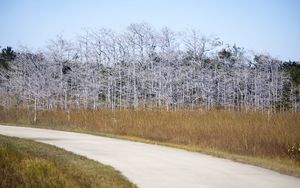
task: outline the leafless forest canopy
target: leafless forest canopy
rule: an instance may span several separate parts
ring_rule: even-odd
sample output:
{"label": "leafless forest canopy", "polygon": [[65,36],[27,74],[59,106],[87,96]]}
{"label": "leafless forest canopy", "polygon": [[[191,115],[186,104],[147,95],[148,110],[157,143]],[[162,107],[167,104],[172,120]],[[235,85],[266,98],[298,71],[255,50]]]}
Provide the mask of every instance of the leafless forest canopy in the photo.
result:
{"label": "leafless forest canopy", "polygon": [[[48,43],[47,48],[39,52],[34,52],[25,48],[21,48],[14,52],[9,49],[2,50],[0,76],[0,85],[1,109],[15,107],[36,110],[47,110],[60,109],[68,111],[74,109],[90,109],[94,110],[105,109],[115,110],[122,109],[149,109],[164,108],[168,110],[175,110],[179,108],[190,109],[215,109],[261,111],[291,110],[296,111],[300,108],[299,95],[300,88],[297,79],[293,79],[291,72],[299,70],[299,64],[294,62],[283,62],[268,55],[252,54],[237,46],[224,45],[220,39],[213,37],[205,37],[195,30],[191,30],[184,32],[176,32],[166,27],[160,30],[156,30],[144,22],[140,24],[131,24],[124,32],[118,33],[108,29],[90,30],[81,35],[75,40],[69,41],[60,36]],[[9,52],[14,55],[8,59]]]}

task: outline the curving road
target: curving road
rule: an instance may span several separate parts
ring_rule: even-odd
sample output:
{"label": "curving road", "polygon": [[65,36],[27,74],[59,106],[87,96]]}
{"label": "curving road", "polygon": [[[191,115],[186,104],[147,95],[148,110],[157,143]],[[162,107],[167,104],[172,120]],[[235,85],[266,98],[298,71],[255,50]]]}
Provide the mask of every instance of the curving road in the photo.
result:
{"label": "curving road", "polygon": [[227,188],[261,188],[300,188],[300,179],[257,167],[243,164],[198,153],[190,152],[178,149],[141,143],[84,134],[33,128],[29,128],[0,125],[0,134],[10,136],[25,138],[53,145],[100,162],[112,166],[120,171],[134,183],[143,188],[174,188],[178,187],[183,188],[218,188],[222,187]]}

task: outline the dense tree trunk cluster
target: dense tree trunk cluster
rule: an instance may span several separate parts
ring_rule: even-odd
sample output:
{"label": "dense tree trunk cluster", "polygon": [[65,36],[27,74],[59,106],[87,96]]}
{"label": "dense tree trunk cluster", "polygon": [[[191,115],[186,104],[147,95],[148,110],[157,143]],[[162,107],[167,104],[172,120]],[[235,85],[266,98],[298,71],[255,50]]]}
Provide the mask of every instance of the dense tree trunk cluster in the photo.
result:
{"label": "dense tree trunk cluster", "polygon": [[109,109],[113,110],[122,109],[144,109],[165,108],[169,110],[175,110],[179,108],[200,109],[220,109],[257,111],[296,110],[300,108],[299,97],[300,86],[294,83],[285,69],[282,62],[267,55],[256,55],[252,57],[242,49],[235,46],[225,46],[216,38],[208,38],[200,35],[195,30],[184,33],[177,33],[168,28],[157,31],[146,24],[131,24],[124,33],[116,33],[110,30],[104,29],[96,31],[88,31],[75,41],[66,41],[60,36],[53,40],[43,52],[35,53],[25,49],[18,51],[14,60],[9,62],[9,68],[0,70],[0,87],[1,107],[9,107],[28,108],[36,111],[42,109],[50,110],[59,108],[68,111],[72,109]]}

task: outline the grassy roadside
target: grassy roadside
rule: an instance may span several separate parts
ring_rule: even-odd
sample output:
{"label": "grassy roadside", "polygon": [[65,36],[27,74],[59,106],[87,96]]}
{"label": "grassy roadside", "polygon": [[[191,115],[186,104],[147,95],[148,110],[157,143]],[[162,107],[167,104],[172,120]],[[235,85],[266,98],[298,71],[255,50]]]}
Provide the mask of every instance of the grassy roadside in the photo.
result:
{"label": "grassy roadside", "polygon": [[[157,141],[144,139],[144,138],[128,136],[116,135],[98,132],[64,127],[57,127],[53,128],[53,127],[30,125],[19,125],[20,126],[27,127],[42,128],[56,130],[75,132],[107,137],[112,138],[121,139],[131,141],[144,143],[148,144],[152,144],[182,149],[193,152],[197,152],[205,154],[238,162],[257,166],[272,170],[284,174],[294,176],[300,178],[300,165],[297,161],[287,158],[281,158],[259,157],[249,156],[231,153],[211,148],[203,148],[196,146],[183,145],[165,142],[161,142]],[[9,123],[5,125],[18,126],[18,125]]]}
{"label": "grassy roadside", "polygon": [[81,156],[76,155],[56,147],[28,140],[3,136],[0,136],[0,175],[1,179],[0,183],[0,187],[4,187],[8,188],[13,187],[59,187],[68,187],[72,188],[81,187],[100,187],[115,188],[136,187],[119,173],[109,166],[104,165]]}
{"label": "grassy roadside", "polygon": [[215,156],[245,163],[259,166],[280,172],[286,174],[300,177],[300,163],[299,158],[294,158],[289,155],[288,150],[289,146],[300,141],[300,114],[287,112],[272,114],[269,118],[267,114],[259,113],[232,112],[218,111],[180,111],[176,112],[156,111],[117,111],[113,113],[106,111],[81,111],[71,112],[69,118],[66,113],[60,111],[48,112],[41,112],[37,123],[33,125],[30,111],[6,111],[0,114],[0,122],[13,125],[16,124],[27,126],[53,129],[87,133],[147,143],[163,145],[173,147],[204,153]]}

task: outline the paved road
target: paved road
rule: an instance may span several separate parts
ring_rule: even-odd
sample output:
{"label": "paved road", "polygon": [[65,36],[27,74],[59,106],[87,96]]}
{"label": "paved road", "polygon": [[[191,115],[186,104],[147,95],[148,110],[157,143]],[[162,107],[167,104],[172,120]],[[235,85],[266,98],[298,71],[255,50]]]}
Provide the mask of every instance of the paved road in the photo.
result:
{"label": "paved road", "polygon": [[191,188],[195,187],[200,188],[249,188],[300,188],[300,179],[293,177],[280,174],[272,171],[257,167],[243,164],[202,154],[166,147],[141,143],[127,141],[85,134],[58,131],[42,129],[7,126],[0,125],[0,134],[5,135],[31,139],[60,147],[77,154],[82,155],[87,157],[112,166],[120,171],[133,182],[142,188]]}

